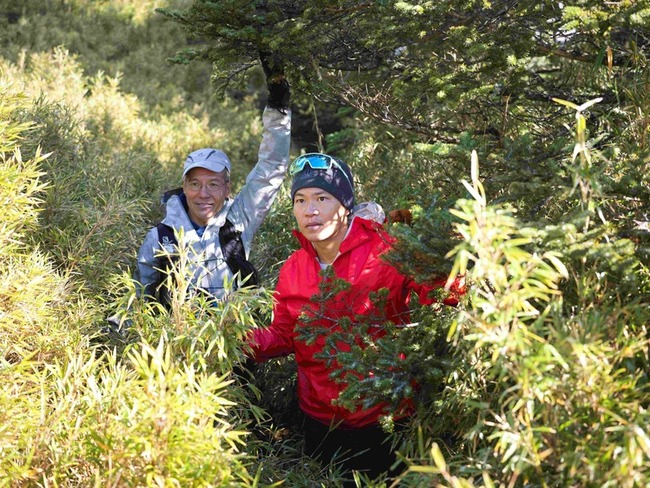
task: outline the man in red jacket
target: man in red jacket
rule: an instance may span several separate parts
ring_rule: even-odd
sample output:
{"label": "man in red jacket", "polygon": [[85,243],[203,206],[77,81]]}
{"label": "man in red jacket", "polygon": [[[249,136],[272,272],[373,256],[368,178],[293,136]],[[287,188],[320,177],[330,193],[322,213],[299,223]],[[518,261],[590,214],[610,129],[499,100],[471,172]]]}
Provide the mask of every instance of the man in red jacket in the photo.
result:
{"label": "man in red jacket", "polygon": [[[409,300],[411,291],[417,293],[422,303],[429,304],[434,301],[427,296],[434,287],[417,284],[380,257],[389,250],[393,240],[378,221],[361,217],[362,212],[355,212],[353,175],[345,163],[326,154],[312,153],[298,157],[291,165],[293,212],[300,232],[293,231],[301,246],[281,268],[275,294],[275,303],[272,323],[268,328],[255,330],[250,341],[256,362],[294,353],[297,364],[299,405],[306,417],[304,428],[306,451],[311,455],[319,458],[325,463],[340,462],[344,471],[360,470],[373,477],[388,471],[395,458],[386,439],[387,435],[379,424],[379,417],[386,414],[383,404],[351,411],[333,403],[346,385],[331,379],[332,363],[319,357],[328,336],[340,330],[341,319],[363,316],[384,318],[398,324],[409,323]],[[330,298],[325,307],[313,299],[319,295],[319,286],[324,279],[323,271],[328,269],[334,276],[349,283],[349,287]],[[305,327],[322,329],[313,342],[300,340],[300,333]],[[379,311],[370,294],[384,288],[390,290]],[[445,303],[456,304],[455,299],[451,298]]]}

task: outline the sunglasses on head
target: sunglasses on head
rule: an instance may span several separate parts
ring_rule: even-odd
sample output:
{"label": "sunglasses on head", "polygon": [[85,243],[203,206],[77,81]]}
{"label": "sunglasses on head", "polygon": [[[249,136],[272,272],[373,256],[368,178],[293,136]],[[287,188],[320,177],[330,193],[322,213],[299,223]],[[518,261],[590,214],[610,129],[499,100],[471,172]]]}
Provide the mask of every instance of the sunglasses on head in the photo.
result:
{"label": "sunglasses on head", "polygon": [[320,170],[327,170],[333,168],[337,168],[343,175],[350,184],[350,186],[353,186],[351,181],[344,169],[341,166],[334,158],[328,155],[320,153],[308,153],[300,156],[291,163],[289,170],[290,175],[294,176],[305,168],[306,165],[313,169]]}

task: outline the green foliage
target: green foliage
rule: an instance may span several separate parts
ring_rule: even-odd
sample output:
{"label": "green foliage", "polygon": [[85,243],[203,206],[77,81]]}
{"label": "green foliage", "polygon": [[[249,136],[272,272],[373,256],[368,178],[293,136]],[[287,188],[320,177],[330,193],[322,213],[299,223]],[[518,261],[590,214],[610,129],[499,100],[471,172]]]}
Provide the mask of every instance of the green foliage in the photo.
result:
{"label": "green foliage", "polygon": [[[462,221],[455,227],[464,239],[455,249],[455,272],[466,273],[471,283],[467,304],[448,334],[453,343],[443,396],[437,399],[435,412],[429,419],[432,435],[449,438],[449,426],[453,425],[450,467],[469,476],[462,483],[479,480],[481,474],[506,485],[518,483],[537,486],[595,485],[634,486],[647,484],[650,462],[646,430],[648,393],[647,365],[650,358],[647,332],[648,310],[647,304],[648,270],[635,255],[634,247],[611,232],[612,228],[588,218],[597,214],[593,192],[582,192],[579,204],[583,208],[580,228],[572,224],[570,212],[566,223],[539,229],[515,219],[512,209],[502,205],[489,205],[478,172],[478,160],[475,154],[472,164],[472,184],[464,183],[473,198],[458,201],[452,212]],[[432,470],[413,469],[406,479],[419,472],[454,486],[462,481],[452,477],[435,447]],[[578,109],[575,160],[592,157],[584,146],[584,128]],[[590,175],[582,172],[576,181],[576,188],[591,188]]]}
{"label": "green foliage", "polygon": [[[342,137],[328,137],[334,151],[359,166],[359,181],[368,181],[369,198],[388,198],[387,205],[419,204],[428,207],[426,199],[432,186],[449,191],[467,169],[467,152],[475,148],[485,162],[483,174],[496,187],[495,198],[513,203],[527,220],[561,217],[566,190],[571,187],[572,173],[562,160],[566,156],[568,131],[562,122],[563,110],[551,101],[556,97],[579,104],[601,96],[602,102],[588,111],[598,119],[599,142],[610,162],[598,168],[617,188],[611,204],[611,216],[629,212],[640,220],[638,201],[647,198],[647,179],[647,125],[648,95],[647,87],[648,67],[644,49],[650,37],[646,20],[650,7],[647,1],[609,4],[590,0],[567,8],[556,2],[464,2],[324,2],[301,4],[288,0],[264,2],[195,0],[187,9],[166,9],[162,12],[184,28],[198,43],[179,60],[211,60],[222,82],[242,78],[257,62],[258,51],[271,51],[288,72],[297,93],[305,93],[309,98],[347,106],[347,133]],[[402,181],[401,175],[411,175],[416,181]],[[377,177],[388,170],[391,178]]]}
{"label": "green foliage", "polygon": [[[470,294],[457,309],[416,307],[413,327],[399,330],[385,323],[386,336],[372,348],[359,348],[340,357],[350,386],[340,398],[341,404],[388,401],[397,406],[412,391],[418,409],[409,431],[395,440],[409,469],[396,483],[402,486],[643,486],[648,484],[648,340],[650,165],[648,146],[650,100],[648,58],[650,4],[646,1],[607,3],[588,0],[572,5],[543,1],[348,2],[233,1],[120,2],[69,0],[0,2],[0,154],[0,195],[4,204],[0,225],[0,374],[4,387],[0,395],[0,484],[271,485],[283,479],[291,486],[337,485],[337,475],[301,457],[301,437],[266,422],[268,406],[283,428],[294,411],[295,367],[288,358],[259,367],[253,388],[231,372],[245,361],[243,342],[248,329],[268,322],[270,296],[263,290],[237,294],[229,305],[212,306],[198,297],[178,297],[170,313],[136,299],[128,271],[145,230],[159,218],[158,197],[177,184],[184,155],[200,146],[221,146],[233,159],[235,190],[255,161],[261,130],[258,113],[264,98],[257,53],[270,50],[293,82],[295,148],[321,146],[352,164],[359,201],[376,200],[386,209],[411,208],[414,226],[392,225],[399,243],[390,260],[422,281],[456,270],[466,274]],[[280,265],[295,246],[287,182],[254,243],[253,259],[270,291]],[[98,333],[114,298],[127,310],[132,327]],[[216,99],[211,77],[226,87]],[[353,375],[373,367],[373,379]],[[175,52],[181,64],[170,64],[163,61]]]}
{"label": "green foliage", "polygon": [[[398,243],[386,258],[406,274],[413,277],[420,282],[433,282],[449,275],[452,264],[448,258],[448,254],[461,238],[452,228],[454,219],[448,207],[433,197],[431,204],[427,211],[418,206],[413,206],[411,210],[414,220],[412,226],[397,223],[392,225],[391,230],[398,239]],[[409,244],[403,247],[400,243],[405,242]]]}
{"label": "green foliage", "polygon": [[237,183],[256,159],[257,138],[261,133],[260,123],[250,121],[251,111],[239,111],[232,103],[223,103],[223,109],[234,114],[227,123],[246,125],[242,129],[249,137],[240,137],[209,125],[208,120],[183,113],[147,117],[142,103],[135,97],[121,92],[117,79],[110,79],[100,74],[92,78],[83,76],[78,58],[61,49],[57,49],[51,54],[35,54],[25,58],[22,65],[4,64],[5,77],[16,81],[7,88],[9,94],[25,93],[34,101],[12,116],[21,123],[31,124],[32,128],[21,144],[22,154],[34,156],[39,146],[48,147],[52,154],[43,165],[49,185],[42,214],[44,225],[32,238],[50,252],[60,265],[92,291],[105,290],[111,274],[130,265],[148,223],[159,218],[159,207],[151,202],[165,190],[178,185],[180,161],[194,148],[212,145],[218,139],[232,159],[243,162],[232,175]]}
{"label": "green foliage", "polygon": [[33,160],[23,162],[17,143],[23,132],[29,128],[28,124],[11,124],[11,115],[20,101],[18,97],[7,97],[3,95],[0,105],[2,147],[2,159],[0,196],[3,202],[10,203],[3,214],[1,223],[2,233],[0,244],[8,251],[15,251],[22,247],[22,242],[25,238],[25,234],[34,229],[37,223],[39,198],[39,192],[43,191],[44,186],[39,179],[44,174],[38,170],[39,164],[44,158],[38,151]]}
{"label": "green foliage", "polygon": [[[13,95],[3,87],[0,97],[0,195],[4,210],[0,219],[0,321],[0,348],[2,360],[16,363],[25,358],[34,357],[45,360],[64,355],[67,349],[73,350],[85,343],[77,331],[67,331],[61,321],[66,312],[82,314],[82,310],[75,310],[74,305],[66,311],[65,307],[69,292],[69,283],[55,271],[50,259],[38,249],[31,249],[27,244],[28,237],[38,229],[38,219],[43,192],[45,188],[41,167],[45,158],[38,149],[32,159],[23,159],[19,145],[29,128],[29,124],[16,123],[13,119],[15,113],[23,108],[28,100],[23,96]],[[80,306],[84,300],[79,296]],[[74,321],[74,314],[69,319]]]}
{"label": "green foliage", "polygon": [[[201,371],[216,371],[223,375],[232,371],[233,367],[245,363],[245,340],[251,328],[260,326],[260,314],[271,308],[270,290],[254,287],[242,288],[230,293],[230,299],[226,301],[217,301],[197,291],[191,283],[194,270],[191,250],[180,245],[164,283],[169,291],[168,307],[147,298],[136,298],[136,282],[126,275],[115,285],[122,289],[113,293],[122,298],[120,305],[122,323],[129,319],[132,323],[124,332],[129,335],[127,341],[143,340],[149,343],[156,343],[162,340],[171,341],[179,362],[193,364]],[[226,283],[228,288],[233,283]]]}
{"label": "green foliage", "polygon": [[[62,47],[79,57],[84,68],[84,74],[91,77],[100,71],[112,78],[119,78],[126,91],[134,94],[153,109],[157,106],[169,112],[185,109],[191,111],[191,104],[183,106],[187,97],[199,104],[209,99],[211,90],[209,83],[210,75],[208,66],[195,66],[191,69],[183,69],[165,64],[165,58],[184,37],[179,29],[155,14],[154,8],[162,5],[159,1],[147,0],[142,2],[122,1],[118,2],[74,0],[51,0],[45,4],[39,0],[25,0],[18,3],[8,0],[1,0],[0,5],[0,28],[3,32],[1,43],[4,58],[19,64],[26,51],[30,54],[50,52],[54,47]],[[184,1],[178,0],[174,4],[182,5]]]}
{"label": "green foliage", "polygon": [[231,425],[226,414],[233,404],[225,398],[229,382],[217,375],[197,372],[191,364],[182,365],[173,361],[169,346],[162,341],[156,348],[144,344],[130,353],[128,361],[120,366],[112,354],[96,358],[88,355],[70,356],[66,362],[49,364],[43,369],[26,363],[2,369],[2,379],[16,385],[16,392],[3,389],[2,404],[10,407],[2,415],[16,414],[3,422],[2,483],[19,480],[23,483],[82,485],[101,483],[131,486],[158,486],[172,483],[187,486],[246,486],[248,478],[240,450],[244,434]]}
{"label": "green foliage", "polygon": [[147,332],[156,338],[157,347],[151,347],[142,333],[137,341],[103,354],[89,344],[91,313],[79,296],[73,295],[67,281],[56,273],[47,257],[20,240],[30,231],[38,229],[36,218],[38,212],[42,158],[23,161],[15,145],[26,127],[10,120],[24,98],[2,96],[3,148],[15,150],[12,155],[3,151],[2,197],[7,203],[3,223],[0,295],[3,310],[0,316],[1,378],[6,387],[0,395],[1,429],[0,484],[16,483],[88,485],[98,483],[156,486],[174,484],[185,486],[247,486],[253,483],[247,469],[249,461],[242,449],[248,434],[244,426],[252,414],[261,422],[264,412],[248,403],[242,386],[233,385],[231,361],[243,357],[241,343],[252,322],[250,307],[263,305],[249,295],[227,303],[217,310],[200,303],[175,311],[173,318],[185,317],[184,328],[163,328],[160,314],[148,307],[138,323],[159,324]]}
{"label": "green foliage", "polygon": [[[284,261],[298,246],[297,240],[293,237],[291,230],[296,228],[295,219],[293,215],[290,193],[290,181],[286,180],[281,189],[272,208],[263,223],[253,243],[251,254],[251,260],[255,265],[263,284],[271,289],[275,286],[280,268]],[[280,228],[284,232],[277,232]]]}

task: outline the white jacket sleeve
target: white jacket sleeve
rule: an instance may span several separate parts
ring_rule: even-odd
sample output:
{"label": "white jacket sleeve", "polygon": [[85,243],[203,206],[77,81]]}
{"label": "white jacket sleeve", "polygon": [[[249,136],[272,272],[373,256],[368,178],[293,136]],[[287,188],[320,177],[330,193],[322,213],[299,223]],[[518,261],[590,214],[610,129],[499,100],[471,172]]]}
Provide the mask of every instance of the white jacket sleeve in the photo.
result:
{"label": "white jacket sleeve", "polygon": [[236,225],[242,228],[242,238],[247,255],[250,251],[251,244],[254,236],[271,208],[285,177],[289,161],[291,121],[291,112],[283,113],[276,109],[267,107],[264,111],[263,118],[264,130],[256,164],[247,177],[245,184],[235,198],[229,211],[228,218]]}

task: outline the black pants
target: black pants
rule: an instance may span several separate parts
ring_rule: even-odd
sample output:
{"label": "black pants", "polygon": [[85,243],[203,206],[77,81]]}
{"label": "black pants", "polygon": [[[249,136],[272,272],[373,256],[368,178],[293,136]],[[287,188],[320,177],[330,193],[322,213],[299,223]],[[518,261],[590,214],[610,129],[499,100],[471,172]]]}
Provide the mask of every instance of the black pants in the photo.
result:
{"label": "black pants", "polygon": [[[400,470],[391,470],[391,466],[396,462],[396,455],[391,449],[391,443],[388,435],[379,425],[375,425],[358,429],[343,429],[331,427],[323,424],[305,415],[304,425],[305,447],[306,452],[309,456],[319,459],[323,465],[333,464],[351,481],[344,486],[356,486],[352,480],[351,471],[356,470],[364,473],[373,479],[384,473],[395,475]],[[402,427],[396,424],[395,428],[398,429]]]}

